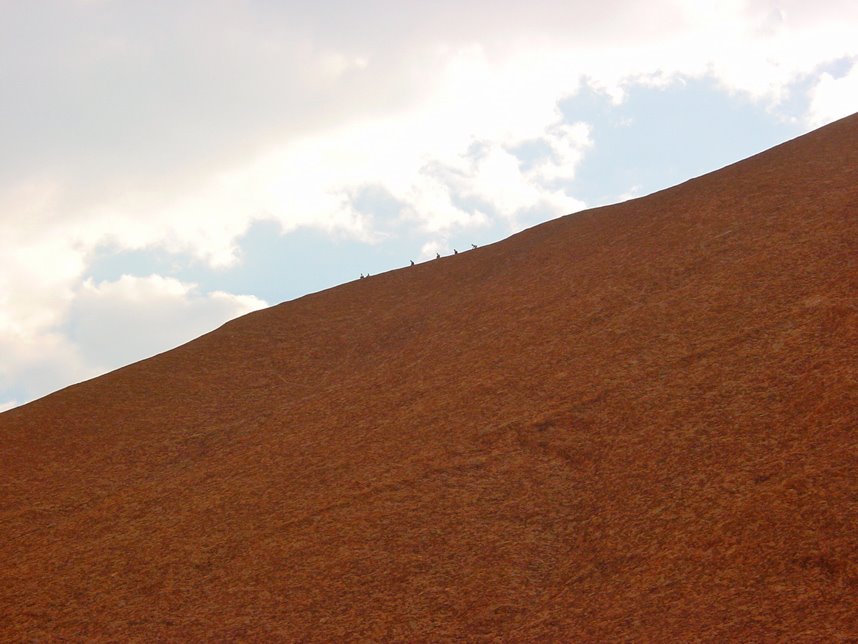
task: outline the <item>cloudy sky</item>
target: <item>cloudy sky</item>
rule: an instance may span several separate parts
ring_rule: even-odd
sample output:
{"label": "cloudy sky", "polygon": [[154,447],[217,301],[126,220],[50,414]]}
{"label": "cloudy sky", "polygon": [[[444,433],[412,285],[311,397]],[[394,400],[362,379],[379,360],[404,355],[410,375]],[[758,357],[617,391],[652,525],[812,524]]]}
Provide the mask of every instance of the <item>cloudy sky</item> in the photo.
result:
{"label": "cloudy sky", "polygon": [[244,313],[354,279],[504,237],[531,225],[574,211],[643,195],[723,166],[858,110],[858,4],[853,0],[722,1],[664,0],[395,1],[189,0],[0,0],[0,411],[182,343]]}

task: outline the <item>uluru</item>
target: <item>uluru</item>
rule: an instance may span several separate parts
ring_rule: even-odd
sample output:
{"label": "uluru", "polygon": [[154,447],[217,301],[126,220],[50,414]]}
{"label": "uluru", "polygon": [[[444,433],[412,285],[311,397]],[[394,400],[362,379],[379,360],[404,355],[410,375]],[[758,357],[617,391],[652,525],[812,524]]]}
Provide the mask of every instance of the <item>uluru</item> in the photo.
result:
{"label": "uluru", "polygon": [[734,164],[652,195],[551,220],[494,244],[357,280],[235,319],[192,342],[0,414],[0,640],[269,641],[397,640],[402,641],[855,641],[858,637],[858,114]]}

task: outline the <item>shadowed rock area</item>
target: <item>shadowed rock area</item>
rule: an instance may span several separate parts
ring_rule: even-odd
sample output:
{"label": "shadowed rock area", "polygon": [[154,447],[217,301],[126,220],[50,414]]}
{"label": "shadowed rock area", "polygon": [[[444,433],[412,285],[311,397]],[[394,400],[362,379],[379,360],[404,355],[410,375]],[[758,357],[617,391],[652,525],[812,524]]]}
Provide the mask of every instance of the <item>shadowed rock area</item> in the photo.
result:
{"label": "shadowed rock area", "polygon": [[0,416],[0,639],[287,640],[383,639],[758,640],[836,641],[858,637],[858,180],[858,114],[731,166],[650,196],[557,219],[490,246],[340,286],[243,317],[174,350],[66,389]]}

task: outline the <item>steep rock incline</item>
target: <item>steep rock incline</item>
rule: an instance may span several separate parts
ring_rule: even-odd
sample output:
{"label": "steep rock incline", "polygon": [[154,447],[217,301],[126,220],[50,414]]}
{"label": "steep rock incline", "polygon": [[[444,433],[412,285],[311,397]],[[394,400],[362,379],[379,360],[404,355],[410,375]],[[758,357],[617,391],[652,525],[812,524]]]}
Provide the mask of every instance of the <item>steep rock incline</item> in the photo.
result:
{"label": "steep rock incline", "polygon": [[209,639],[469,638],[835,640],[858,636],[858,118],[853,116],[732,166],[644,198],[553,220],[491,246],[351,283],[239,318],[191,343],[0,415],[0,638]]}

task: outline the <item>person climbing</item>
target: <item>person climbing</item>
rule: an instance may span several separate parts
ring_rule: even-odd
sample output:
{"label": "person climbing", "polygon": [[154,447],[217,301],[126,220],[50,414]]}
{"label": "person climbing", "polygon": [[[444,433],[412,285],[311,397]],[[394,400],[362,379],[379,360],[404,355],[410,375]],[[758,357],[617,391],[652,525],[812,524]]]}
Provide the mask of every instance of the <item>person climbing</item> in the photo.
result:
{"label": "person climbing", "polygon": [[454,247],[454,255],[457,254],[458,254],[458,252]]}
{"label": "person climbing", "polygon": [[473,249],[477,249],[478,247],[477,245],[472,243],[471,245]]}
{"label": "person climbing", "polygon": [[413,266],[415,265],[415,262],[412,260],[410,260],[410,265]]}
{"label": "person climbing", "polygon": [[360,277],[360,279],[364,279],[364,276],[361,272]]}
{"label": "person climbing", "polygon": [[440,259],[441,257],[439,253],[437,251],[436,253],[436,259]]}

